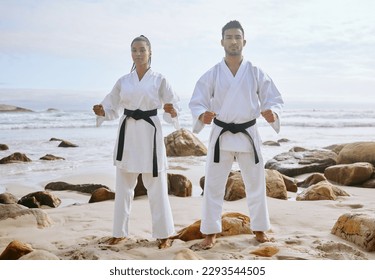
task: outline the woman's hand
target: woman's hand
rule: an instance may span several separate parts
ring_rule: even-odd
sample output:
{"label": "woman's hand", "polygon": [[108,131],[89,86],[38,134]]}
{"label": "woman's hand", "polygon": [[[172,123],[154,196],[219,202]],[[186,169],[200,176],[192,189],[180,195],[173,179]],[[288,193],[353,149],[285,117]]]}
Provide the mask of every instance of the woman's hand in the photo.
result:
{"label": "woman's hand", "polygon": [[105,112],[103,106],[100,104],[96,105],[94,105],[93,108],[94,113],[99,116],[105,116]]}
{"label": "woman's hand", "polygon": [[207,111],[203,113],[199,116],[199,120],[205,124],[211,124],[212,120],[215,118],[216,114],[213,112]]}
{"label": "woman's hand", "polygon": [[177,113],[174,107],[173,108],[173,104],[169,103],[166,103],[163,108],[165,112],[170,114],[172,118],[176,117],[177,115]]}

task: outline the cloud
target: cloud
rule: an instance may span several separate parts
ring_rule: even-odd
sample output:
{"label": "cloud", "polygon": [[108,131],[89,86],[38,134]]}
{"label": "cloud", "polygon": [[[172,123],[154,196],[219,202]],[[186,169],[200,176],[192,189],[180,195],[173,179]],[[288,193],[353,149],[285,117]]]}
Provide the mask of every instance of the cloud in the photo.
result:
{"label": "cloud", "polygon": [[[355,88],[355,81],[363,81],[367,86],[362,89],[369,93],[372,85],[371,81],[375,75],[375,21],[373,15],[375,0],[313,0],[309,1],[291,0],[282,1],[274,0],[253,1],[245,0],[232,0],[229,5],[227,1],[207,0],[156,1],[116,0],[71,0],[49,1],[6,0],[0,2],[0,69],[8,69],[4,73],[0,70],[3,83],[29,87],[34,80],[38,80],[38,85],[49,87],[64,87],[74,88],[79,86],[88,89],[92,85],[106,87],[131,67],[131,60],[129,51],[131,39],[143,33],[150,38],[154,52],[153,66],[168,77],[179,92],[190,95],[198,76],[222,59],[223,53],[220,43],[222,26],[229,20],[238,19],[243,25],[248,43],[244,51],[244,56],[260,66],[285,88],[285,92],[298,93],[309,88],[322,92],[331,86],[316,86],[320,81],[330,79],[347,86],[351,89]],[[34,64],[39,61],[40,79],[35,76],[35,66],[30,67],[30,61]],[[20,72],[24,79],[16,79]]]}

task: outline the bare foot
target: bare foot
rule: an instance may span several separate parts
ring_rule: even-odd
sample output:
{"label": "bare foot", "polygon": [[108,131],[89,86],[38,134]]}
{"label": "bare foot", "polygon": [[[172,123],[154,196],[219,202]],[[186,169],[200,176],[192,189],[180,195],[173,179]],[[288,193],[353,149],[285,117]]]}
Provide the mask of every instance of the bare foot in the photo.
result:
{"label": "bare foot", "polygon": [[115,245],[122,241],[126,239],[125,237],[115,238],[117,237],[113,237],[109,239],[106,243],[109,245]]}
{"label": "bare foot", "polygon": [[258,242],[262,243],[269,242],[270,240],[266,234],[262,231],[254,231],[255,237]]}
{"label": "bare foot", "polygon": [[193,250],[208,250],[212,248],[215,245],[216,241],[216,234],[208,234],[210,235],[206,235],[205,239],[202,242],[198,243],[195,244],[190,247]]}
{"label": "bare foot", "polygon": [[171,247],[173,243],[173,240],[168,238],[164,239],[158,239],[159,244],[158,247],[160,249],[165,249]]}

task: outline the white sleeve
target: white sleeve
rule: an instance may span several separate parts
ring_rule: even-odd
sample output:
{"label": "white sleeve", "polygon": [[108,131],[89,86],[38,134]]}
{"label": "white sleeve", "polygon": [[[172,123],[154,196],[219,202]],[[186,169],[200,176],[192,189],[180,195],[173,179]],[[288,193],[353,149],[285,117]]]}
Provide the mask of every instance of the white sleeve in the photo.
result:
{"label": "white sleeve", "polygon": [[255,68],[254,71],[257,79],[258,85],[258,94],[260,102],[261,111],[272,110],[277,116],[277,120],[269,125],[279,134],[280,128],[280,118],[284,102],[280,93],[273,82],[271,78],[261,70],[259,68]]}
{"label": "white sleeve", "polygon": [[171,86],[165,78],[163,78],[159,89],[159,96],[163,104],[169,103],[173,104],[173,106],[177,112],[177,116],[173,118],[172,118],[170,114],[165,112],[163,114],[163,119],[168,123],[174,124],[173,125],[176,130],[180,129],[179,120],[178,121],[179,112],[181,109],[179,105],[180,100],[176,93],[174,91]]}
{"label": "white sleeve", "polygon": [[109,94],[108,93],[100,104],[102,105],[105,112],[105,116],[97,116],[96,119],[96,125],[99,126],[105,121],[117,119],[119,117],[119,113],[118,113],[120,106],[120,96],[119,94],[121,89],[121,85],[120,80],[118,80]]}
{"label": "white sleeve", "polygon": [[189,103],[189,107],[191,111],[193,119],[193,129],[192,129],[194,133],[199,133],[205,126],[205,124],[199,120],[199,116],[203,113],[211,110],[210,106],[214,88],[213,84],[210,78],[213,75],[209,75],[209,72],[200,78],[196,84],[193,94]]}

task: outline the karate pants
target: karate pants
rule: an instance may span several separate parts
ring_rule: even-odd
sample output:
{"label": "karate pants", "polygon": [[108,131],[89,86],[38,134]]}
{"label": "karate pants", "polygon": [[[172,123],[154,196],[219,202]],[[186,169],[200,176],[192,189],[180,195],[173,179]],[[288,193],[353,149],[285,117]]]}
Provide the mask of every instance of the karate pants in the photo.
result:
{"label": "karate pants", "polygon": [[266,196],[265,173],[262,156],[260,156],[258,165],[254,163],[254,153],[232,152],[220,150],[220,162],[216,164],[213,160],[213,153],[208,152],[206,167],[206,171],[203,200],[202,218],[200,230],[204,234],[209,234],[220,233],[222,230],[222,223],[221,219],[226,185],[229,173],[235,158],[238,162],[245,187],[247,204],[250,218],[251,231],[265,231],[270,228],[270,224]]}
{"label": "karate pants", "polygon": [[[174,228],[174,223],[168,195],[168,190],[167,175],[165,171],[158,173],[158,177],[153,177],[153,173],[142,173],[142,180],[146,189],[150,206],[152,221],[152,238],[161,239],[167,238],[175,233]],[[137,181],[138,173],[129,173],[117,167],[116,172],[116,187],[114,209],[113,237],[119,238],[129,236],[129,231],[128,226],[131,209],[131,205],[134,197],[134,191]]]}

